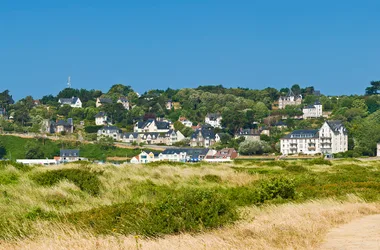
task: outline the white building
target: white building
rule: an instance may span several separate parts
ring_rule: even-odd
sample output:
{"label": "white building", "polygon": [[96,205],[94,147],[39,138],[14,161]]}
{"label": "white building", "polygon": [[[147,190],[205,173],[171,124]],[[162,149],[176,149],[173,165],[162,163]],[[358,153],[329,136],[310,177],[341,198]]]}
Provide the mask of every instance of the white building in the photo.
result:
{"label": "white building", "polygon": [[99,111],[99,113],[95,115],[95,121],[96,125],[107,125],[108,123],[108,117],[106,113],[101,111],[100,113]]}
{"label": "white building", "polygon": [[297,130],[281,138],[280,142],[281,152],[283,155],[294,154],[315,154],[319,153],[328,154],[343,152],[348,151],[348,139],[347,132],[344,126],[341,121],[326,121],[319,130]]}
{"label": "white building", "polygon": [[323,116],[322,105],[318,100],[312,105],[309,105],[304,107],[303,110],[303,119],[314,118],[318,118]]}
{"label": "white building", "polygon": [[377,143],[377,157],[380,157],[380,143]]}
{"label": "white building", "polygon": [[336,153],[348,151],[348,137],[346,128],[344,126],[341,121],[326,121],[322,126],[320,130],[319,131],[319,135],[321,148],[321,152],[326,154],[327,153]]}
{"label": "white building", "polygon": [[210,113],[206,115],[205,119],[205,123],[210,125],[215,128],[222,128],[221,124],[222,118],[223,117],[219,114],[215,113]]}
{"label": "white building", "polygon": [[167,110],[171,110],[173,108],[173,104],[172,100],[168,100],[165,104],[165,106]]}
{"label": "white building", "polygon": [[74,97],[70,98],[60,98],[57,102],[61,104],[61,106],[65,105],[69,105],[74,108],[82,108],[82,104],[81,100],[77,97]]}

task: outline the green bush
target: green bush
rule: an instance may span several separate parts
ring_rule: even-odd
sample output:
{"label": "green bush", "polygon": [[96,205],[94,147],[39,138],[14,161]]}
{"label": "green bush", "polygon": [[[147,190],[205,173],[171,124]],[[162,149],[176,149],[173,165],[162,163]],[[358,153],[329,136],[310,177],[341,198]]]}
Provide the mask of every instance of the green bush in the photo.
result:
{"label": "green bush", "polygon": [[197,232],[207,228],[215,228],[232,222],[238,219],[238,214],[233,204],[225,199],[222,195],[214,191],[206,190],[183,190],[173,194],[169,194],[163,199],[155,203],[125,203],[102,207],[93,209],[89,211],[75,213],[67,215],[67,219],[76,225],[92,228],[96,233],[101,234],[119,233],[127,235],[130,234],[136,234],[148,236],[158,236],[163,234],[178,233],[188,231],[193,232]]}
{"label": "green bush", "polygon": [[320,158],[316,158],[311,160],[306,160],[305,163],[309,165],[332,165],[331,161]]}
{"label": "green bush", "polygon": [[209,174],[204,176],[203,175],[202,179],[208,182],[222,183],[220,182],[222,182],[222,178],[220,176],[216,175],[213,175]]}
{"label": "green bush", "polygon": [[266,181],[262,182],[260,187],[259,190],[260,198],[260,202],[263,202],[267,200],[271,200],[276,198],[289,199],[293,199],[295,195],[295,185],[293,181],[293,180],[282,177],[278,178],[272,178]]}
{"label": "green bush", "polygon": [[308,169],[302,166],[294,165],[291,165],[284,167],[284,169],[290,172],[295,172],[300,173],[309,171]]}
{"label": "green bush", "polygon": [[86,126],[84,129],[86,133],[97,133],[99,129],[100,129],[104,126]]}
{"label": "green bush", "polygon": [[0,175],[0,185],[3,185],[14,184],[18,183],[19,176],[15,173],[9,172],[1,172]]}
{"label": "green bush", "polygon": [[34,207],[36,208],[32,208],[25,216],[26,218],[31,220],[42,219],[52,219],[57,217],[57,215],[55,213],[51,212],[47,212],[43,210],[39,207]]}
{"label": "green bush", "polygon": [[0,161],[0,167],[1,169],[5,169],[8,166],[12,166],[17,169],[23,172],[27,172],[31,170],[33,168],[27,165],[23,165],[25,164],[15,162],[7,161]]}
{"label": "green bush", "polygon": [[98,178],[96,174],[91,172],[87,170],[77,169],[63,169],[59,170],[55,170],[37,173],[31,178],[40,185],[46,186],[50,186],[54,185],[60,181],[64,179],[71,181],[76,185],[82,190],[92,195],[98,195],[100,192],[101,183]]}

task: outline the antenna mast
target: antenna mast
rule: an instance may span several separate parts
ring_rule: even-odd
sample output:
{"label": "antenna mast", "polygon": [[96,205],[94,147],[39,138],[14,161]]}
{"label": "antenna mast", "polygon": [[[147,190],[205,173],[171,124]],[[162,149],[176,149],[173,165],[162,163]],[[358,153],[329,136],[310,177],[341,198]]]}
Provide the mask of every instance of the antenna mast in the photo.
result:
{"label": "antenna mast", "polygon": [[71,78],[69,75],[67,83],[67,88],[71,88]]}

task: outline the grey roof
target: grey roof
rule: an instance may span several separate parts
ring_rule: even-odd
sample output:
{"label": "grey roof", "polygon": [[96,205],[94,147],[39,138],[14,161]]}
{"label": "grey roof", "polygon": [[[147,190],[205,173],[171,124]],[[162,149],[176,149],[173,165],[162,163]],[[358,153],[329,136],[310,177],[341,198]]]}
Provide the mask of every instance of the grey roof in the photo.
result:
{"label": "grey roof", "polygon": [[314,105],[321,105],[321,102],[318,100],[317,99],[314,103]]}
{"label": "grey roof", "polygon": [[116,132],[121,132],[121,131],[118,127],[114,126],[110,126],[109,125],[102,127],[101,131],[102,130],[108,130]]}
{"label": "grey roof", "polygon": [[70,98],[60,98],[59,101],[61,104],[70,104],[68,105],[72,104],[75,104],[79,98],[77,97],[74,97]]}
{"label": "grey roof", "polygon": [[60,155],[61,157],[66,156],[72,156],[79,157],[79,151],[80,153],[79,149],[61,149],[60,151]]}
{"label": "grey roof", "polygon": [[137,124],[138,128],[142,129],[146,127],[147,126],[149,126],[152,122],[156,122],[155,123],[158,129],[168,129],[170,128],[170,124],[167,122],[158,121],[153,119],[148,119],[147,121],[143,122],[138,122]]}
{"label": "grey roof", "polygon": [[343,128],[343,132],[346,132],[346,130],[342,122],[343,121],[336,120],[332,120],[330,121],[326,121],[326,122],[333,131],[336,132],[340,130],[342,128]]}
{"label": "grey roof", "polygon": [[112,100],[109,98],[99,98],[99,102],[102,103],[112,103]]}
{"label": "grey roof", "polygon": [[278,121],[275,125],[276,126],[287,126],[287,124],[283,121],[282,120]]}
{"label": "grey roof", "polygon": [[58,120],[55,124],[57,126],[71,127],[73,124],[72,118],[68,118],[68,120],[66,121],[62,120]]}
{"label": "grey roof", "polygon": [[302,95],[295,95],[291,88],[289,88],[289,90],[286,96],[281,96],[280,99],[285,99],[289,97],[295,97],[295,99],[297,99]]}
{"label": "grey roof", "polygon": [[221,118],[221,115],[217,113],[209,113],[205,116],[208,118],[213,121],[219,119],[217,118]]}
{"label": "grey roof", "polygon": [[204,139],[205,138],[215,139],[215,134],[213,130],[209,129],[202,128],[197,130],[192,134],[191,139],[196,138],[201,135]]}
{"label": "grey roof", "polygon": [[304,129],[300,130],[296,130],[288,134],[281,138],[282,139],[295,139],[318,138],[318,131],[320,130],[311,130]]}
{"label": "grey roof", "polygon": [[132,134],[133,138],[137,139],[139,134],[140,133],[131,132],[129,133],[125,133],[121,136],[124,138],[129,138]]}
{"label": "grey roof", "polygon": [[312,109],[317,108],[313,105],[311,104],[304,107],[304,108],[308,109]]}
{"label": "grey roof", "polygon": [[123,96],[119,97],[118,101],[119,100],[123,102],[128,102],[128,99],[124,96]]}
{"label": "grey roof", "polygon": [[205,148],[171,148],[163,151],[162,154],[166,154],[166,155],[170,154],[174,154],[185,153],[193,159],[198,159],[201,157],[199,156],[204,156],[208,153],[209,149]]}
{"label": "grey roof", "polygon": [[95,115],[95,119],[96,118],[107,116],[107,114],[105,112],[101,111]]}

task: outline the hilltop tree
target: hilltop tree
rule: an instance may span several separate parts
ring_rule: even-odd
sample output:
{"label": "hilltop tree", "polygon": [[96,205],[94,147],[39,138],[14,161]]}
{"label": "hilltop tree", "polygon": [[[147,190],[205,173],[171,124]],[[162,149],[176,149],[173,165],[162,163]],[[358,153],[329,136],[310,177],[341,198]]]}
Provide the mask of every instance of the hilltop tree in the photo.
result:
{"label": "hilltop tree", "polygon": [[378,94],[378,92],[380,89],[380,81],[371,81],[370,84],[371,86],[366,88],[365,92],[367,96],[368,95],[374,95]]}
{"label": "hilltop tree", "polygon": [[0,94],[0,107],[8,109],[10,104],[13,104],[14,102],[11,95],[9,95],[10,90],[6,90],[1,93]]}
{"label": "hilltop tree", "polygon": [[129,93],[133,92],[133,90],[131,86],[127,86],[122,84],[114,84],[109,90],[106,95],[115,101],[121,96],[128,96]]}

